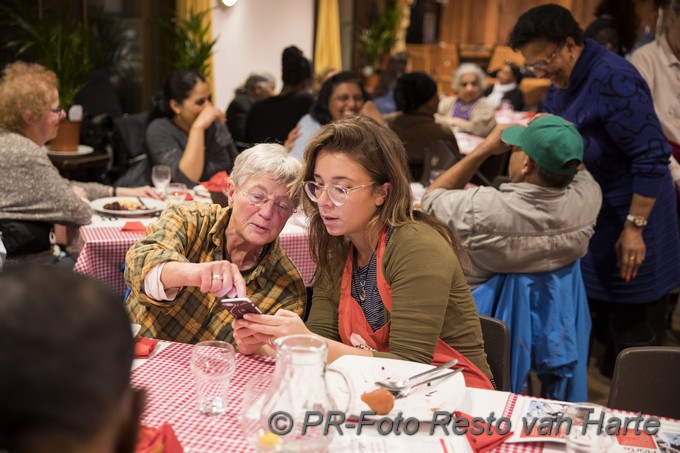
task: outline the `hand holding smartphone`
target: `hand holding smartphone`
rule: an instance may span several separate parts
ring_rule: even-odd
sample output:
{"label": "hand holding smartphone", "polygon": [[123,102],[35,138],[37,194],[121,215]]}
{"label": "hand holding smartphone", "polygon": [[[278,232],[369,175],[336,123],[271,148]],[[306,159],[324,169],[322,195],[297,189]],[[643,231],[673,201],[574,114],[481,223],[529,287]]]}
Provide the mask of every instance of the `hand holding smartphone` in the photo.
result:
{"label": "hand holding smartphone", "polygon": [[239,320],[242,319],[245,314],[253,313],[254,314],[263,314],[260,310],[250,299],[246,298],[226,298],[221,300],[222,305],[234,318]]}

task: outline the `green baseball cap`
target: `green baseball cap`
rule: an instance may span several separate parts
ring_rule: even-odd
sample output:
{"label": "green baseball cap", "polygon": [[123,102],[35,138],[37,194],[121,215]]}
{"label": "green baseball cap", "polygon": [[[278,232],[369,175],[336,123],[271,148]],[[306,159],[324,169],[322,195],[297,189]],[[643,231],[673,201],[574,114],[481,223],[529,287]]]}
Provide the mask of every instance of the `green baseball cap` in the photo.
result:
{"label": "green baseball cap", "polygon": [[582,137],[573,124],[558,116],[548,115],[539,118],[531,122],[527,127],[521,126],[510,126],[502,132],[502,139],[505,143],[519,147],[538,165],[549,172],[564,175],[572,175],[577,173],[577,167],[563,168],[566,163],[574,160],[583,161],[583,141]]}

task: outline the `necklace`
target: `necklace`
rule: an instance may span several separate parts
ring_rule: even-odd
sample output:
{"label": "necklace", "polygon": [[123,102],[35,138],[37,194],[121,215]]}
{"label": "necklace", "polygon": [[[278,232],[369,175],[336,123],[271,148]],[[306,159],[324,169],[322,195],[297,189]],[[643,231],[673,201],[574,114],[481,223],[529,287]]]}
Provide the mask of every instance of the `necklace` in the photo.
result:
{"label": "necklace", "polygon": [[353,258],[353,267],[354,277],[358,283],[359,287],[359,299],[361,303],[365,302],[366,298],[366,283],[369,273],[372,264],[375,258],[375,251],[370,259],[368,264],[363,268],[359,268],[357,261],[356,253]]}

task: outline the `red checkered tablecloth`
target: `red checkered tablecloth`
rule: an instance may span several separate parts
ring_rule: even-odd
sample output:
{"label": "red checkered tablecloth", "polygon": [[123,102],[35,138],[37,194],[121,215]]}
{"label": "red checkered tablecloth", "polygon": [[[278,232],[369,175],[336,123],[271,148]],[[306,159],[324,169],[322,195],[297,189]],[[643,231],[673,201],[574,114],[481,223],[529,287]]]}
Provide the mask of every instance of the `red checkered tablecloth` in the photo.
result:
{"label": "red checkered tablecloth", "polygon": [[[84,226],[79,229],[79,236],[78,240],[81,245],[81,250],[74,268],[76,272],[97,278],[118,294],[124,294],[126,287],[120,267],[124,264],[126,251],[141,237],[142,233],[124,232],[117,226]],[[306,286],[312,286],[316,266],[312,260],[309,249],[308,234],[303,220],[292,216],[288,223],[279,236],[281,245],[300,272]]]}
{"label": "red checkered tablecloth", "polygon": [[[158,426],[166,422],[172,426],[185,451],[200,452],[251,451],[241,432],[238,417],[242,409],[242,401],[245,385],[253,376],[273,373],[275,363],[273,359],[236,354],[236,369],[230,384],[228,413],[222,416],[206,416],[199,413],[196,406],[194,383],[189,363],[193,345],[173,343],[132,372],[132,385],[136,388],[143,388],[146,392],[146,406],[142,418],[142,424],[149,426]],[[543,443],[502,444],[492,451],[506,453],[540,453],[543,449]],[[502,413],[509,418],[514,408],[517,395],[511,394]]]}
{"label": "red checkered tablecloth", "polygon": [[241,411],[243,393],[246,383],[254,376],[261,374],[271,374],[274,369],[274,359],[236,355],[236,369],[230,384],[228,413],[222,416],[206,416],[197,411],[193,374],[190,369],[190,358],[193,345],[174,343],[132,372],[132,385],[137,388],[143,388],[146,392],[146,406],[142,418],[142,424],[149,426],[159,426],[165,422],[171,424],[185,451],[195,452],[250,451],[240,429],[238,415]]}

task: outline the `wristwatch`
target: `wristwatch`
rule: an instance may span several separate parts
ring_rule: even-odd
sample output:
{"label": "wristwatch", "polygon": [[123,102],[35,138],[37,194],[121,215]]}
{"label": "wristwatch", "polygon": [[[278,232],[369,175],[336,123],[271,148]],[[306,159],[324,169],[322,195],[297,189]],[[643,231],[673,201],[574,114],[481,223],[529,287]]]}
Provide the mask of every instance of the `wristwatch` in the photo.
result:
{"label": "wristwatch", "polygon": [[645,227],[648,223],[647,219],[645,217],[641,216],[636,216],[629,214],[628,214],[626,218],[626,220],[630,222],[636,227],[640,228]]}

